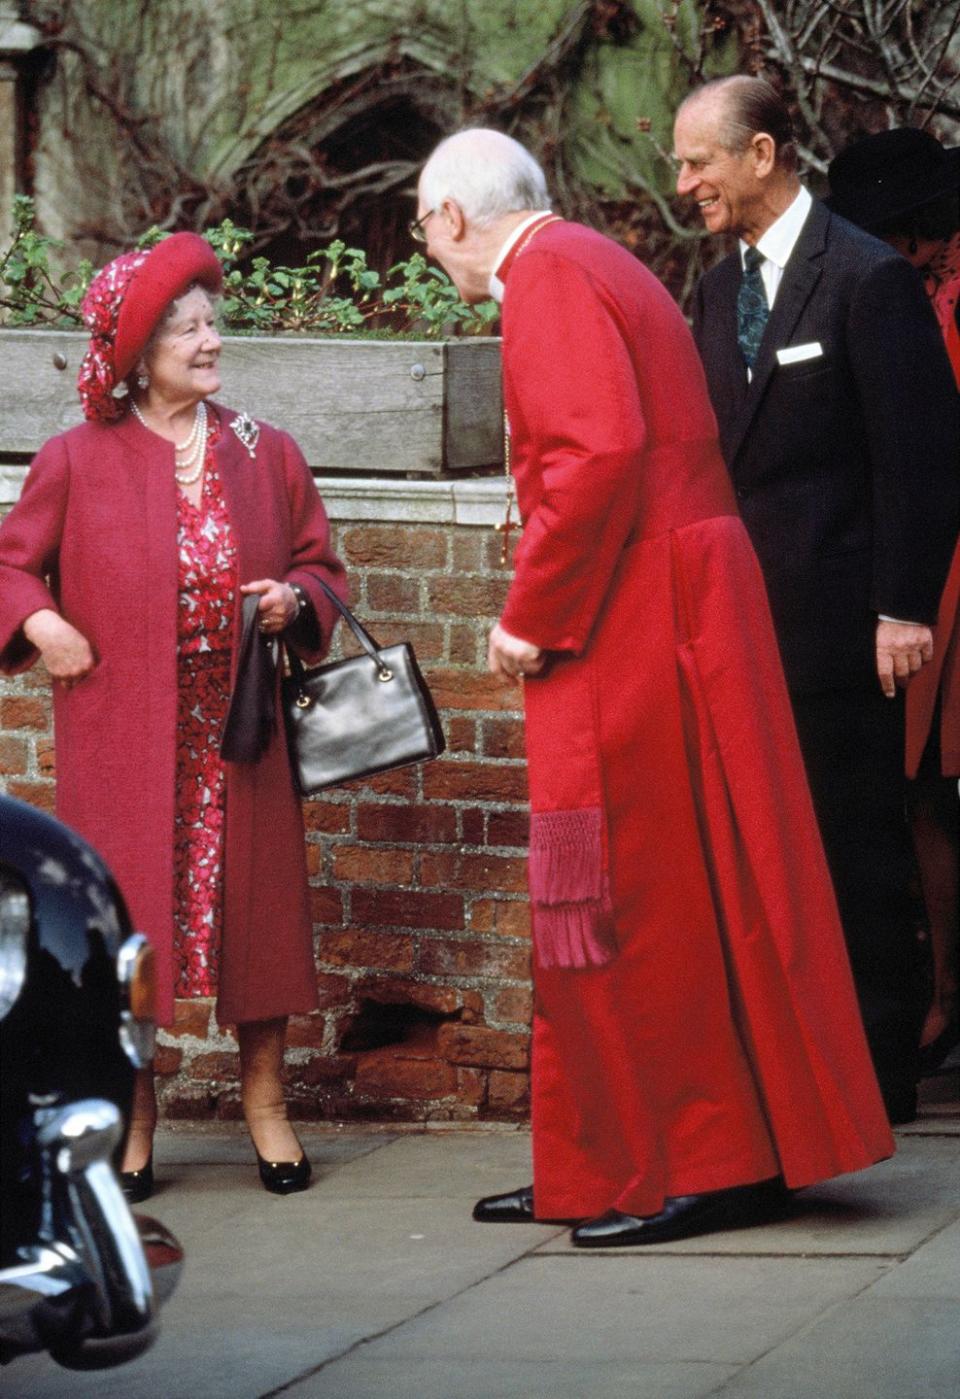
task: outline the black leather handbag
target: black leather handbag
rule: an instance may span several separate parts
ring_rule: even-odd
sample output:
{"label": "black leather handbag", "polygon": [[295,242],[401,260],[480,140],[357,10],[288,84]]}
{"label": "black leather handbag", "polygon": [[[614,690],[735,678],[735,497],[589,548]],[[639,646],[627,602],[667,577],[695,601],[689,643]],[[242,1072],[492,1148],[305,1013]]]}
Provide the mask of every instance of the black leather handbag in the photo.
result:
{"label": "black leather handbag", "polygon": [[307,669],[289,646],[286,650],[289,672],[282,680],[282,706],[292,769],[302,794],[308,796],[331,786],[436,757],[445,750],[445,738],[434,703],[409,642],[381,647],[331,589],[317,579],[348,624],[365,654]]}

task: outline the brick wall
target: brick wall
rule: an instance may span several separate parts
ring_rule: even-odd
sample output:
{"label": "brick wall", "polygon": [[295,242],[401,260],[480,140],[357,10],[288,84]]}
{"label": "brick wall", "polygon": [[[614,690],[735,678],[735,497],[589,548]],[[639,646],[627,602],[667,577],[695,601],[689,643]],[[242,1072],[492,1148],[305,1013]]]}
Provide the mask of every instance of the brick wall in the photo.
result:
{"label": "brick wall", "polygon": [[[339,505],[321,484],[334,524],[336,542],[350,572],[355,609],[380,641],[412,640],[441,710],[449,751],[435,763],[340,788],[305,804],[306,849],[314,916],[320,1011],[290,1021],[287,1090],[295,1115],[310,1118],[398,1120],[512,1119],[525,1115],[528,1106],[529,928],[525,889],[526,806],[522,732],[517,693],[485,674],[486,631],[502,602],[507,578],[499,563],[500,543],[488,526],[501,507],[495,488],[469,525],[435,517],[459,513],[440,507],[443,490],[431,484],[428,508],[393,509],[403,488],[391,483],[386,504],[368,493],[362,505],[369,518],[344,517],[357,506],[352,498]],[[215,1025],[212,1001],[179,1002],[174,1027],[161,1035],[157,1063],[164,1112],[175,1117],[239,1116],[237,1045],[231,1033]],[[40,668],[0,685],[0,782],[13,795],[52,810],[55,770],[48,684]]]}

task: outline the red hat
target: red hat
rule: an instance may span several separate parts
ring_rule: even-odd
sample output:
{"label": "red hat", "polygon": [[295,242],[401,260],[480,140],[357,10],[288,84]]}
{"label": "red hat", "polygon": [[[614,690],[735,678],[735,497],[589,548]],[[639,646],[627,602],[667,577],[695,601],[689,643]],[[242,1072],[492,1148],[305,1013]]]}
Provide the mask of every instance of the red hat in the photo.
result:
{"label": "red hat", "polygon": [[222,267],[210,244],[196,233],[182,232],[167,237],[150,249],[123,254],[106,265],[92,281],[80,309],[91,334],[90,344],[79,371],[78,388],[85,416],[91,420],[113,421],[124,411],[116,395],[170,304],[196,282],[215,294],[222,287]]}

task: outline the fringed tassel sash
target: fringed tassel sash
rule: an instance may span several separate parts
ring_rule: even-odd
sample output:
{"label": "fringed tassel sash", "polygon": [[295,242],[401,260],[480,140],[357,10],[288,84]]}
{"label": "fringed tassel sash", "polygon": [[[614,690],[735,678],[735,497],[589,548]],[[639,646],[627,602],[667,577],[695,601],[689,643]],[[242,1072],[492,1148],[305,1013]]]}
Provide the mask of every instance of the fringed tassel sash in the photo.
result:
{"label": "fringed tassel sash", "polygon": [[534,939],[538,963],[543,967],[581,968],[603,966],[613,959],[617,948],[612,936],[609,881],[604,862],[602,814],[598,807],[572,810],[540,812],[532,814],[529,860],[529,884],[533,913]]}

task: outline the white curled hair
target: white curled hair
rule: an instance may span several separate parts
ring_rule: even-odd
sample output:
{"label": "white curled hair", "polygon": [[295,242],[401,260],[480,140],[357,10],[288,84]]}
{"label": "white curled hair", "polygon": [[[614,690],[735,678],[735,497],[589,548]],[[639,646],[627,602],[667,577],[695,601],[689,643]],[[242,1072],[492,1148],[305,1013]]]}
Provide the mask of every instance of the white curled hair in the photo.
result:
{"label": "white curled hair", "polygon": [[469,221],[479,227],[487,226],[506,214],[524,210],[545,210],[551,207],[543,171],[531,154],[514,139],[500,132],[485,128],[469,128],[443,140],[427,161],[421,176],[421,198],[429,209],[438,209],[445,198],[456,201]]}

